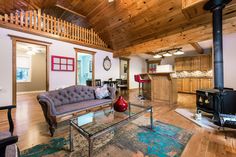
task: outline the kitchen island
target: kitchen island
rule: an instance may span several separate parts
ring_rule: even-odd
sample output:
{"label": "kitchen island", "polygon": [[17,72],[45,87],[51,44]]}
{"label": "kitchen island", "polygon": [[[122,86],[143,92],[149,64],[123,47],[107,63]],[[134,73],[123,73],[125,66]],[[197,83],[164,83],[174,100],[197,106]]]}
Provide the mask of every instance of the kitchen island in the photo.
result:
{"label": "kitchen island", "polygon": [[145,83],[143,89],[143,94],[146,99],[156,102],[158,102],[170,105],[176,105],[177,103],[177,79],[170,76],[172,72],[159,72],[157,73],[148,73],[140,74],[143,79],[150,79],[150,83]]}

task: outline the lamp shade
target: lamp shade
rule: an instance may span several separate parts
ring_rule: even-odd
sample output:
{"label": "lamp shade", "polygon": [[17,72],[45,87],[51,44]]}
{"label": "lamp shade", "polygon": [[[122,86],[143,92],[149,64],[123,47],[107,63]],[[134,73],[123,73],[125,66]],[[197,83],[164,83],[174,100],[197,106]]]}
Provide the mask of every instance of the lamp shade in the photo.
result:
{"label": "lamp shade", "polygon": [[172,54],[168,52],[162,55],[165,57],[169,57],[173,55]]}
{"label": "lamp shade", "polygon": [[174,55],[183,55],[185,53],[181,50],[176,50],[178,51],[174,52]]}
{"label": "lamp shade", "polygon": [[157,54],[152,57],[154,58],[162,58],[162,55]]}

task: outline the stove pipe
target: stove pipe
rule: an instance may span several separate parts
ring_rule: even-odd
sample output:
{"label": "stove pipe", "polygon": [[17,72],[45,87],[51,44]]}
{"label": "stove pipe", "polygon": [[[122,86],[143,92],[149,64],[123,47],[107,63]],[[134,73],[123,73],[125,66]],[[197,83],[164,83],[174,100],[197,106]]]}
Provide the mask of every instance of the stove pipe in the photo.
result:
{"label": "stove pipe", "polygon": [[221,92],[224,88],[224,80],[223,61],[223,50],[222,31],[222,12],[225,5],[232,1],[230,0],[210,0],[204,5],[204,9],[206,10],[210,10],[213,14],[213,39],[214,57],[214,86],[215,88],[220,90]]}

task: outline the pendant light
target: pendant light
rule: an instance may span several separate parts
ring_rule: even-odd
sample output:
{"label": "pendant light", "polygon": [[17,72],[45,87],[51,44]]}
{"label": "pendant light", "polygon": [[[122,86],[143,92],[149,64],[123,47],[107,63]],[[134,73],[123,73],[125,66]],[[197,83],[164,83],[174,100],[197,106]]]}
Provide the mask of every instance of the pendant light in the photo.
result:
{"label": "pendant light", "polygon": [[177,51],[172,54],[176,55],[183,55],[185,53],[180,49],[177,50]]}
{"label": "pendant light", "polygon": [[162,55],[165,57],[171,57],[172,55],[172,54],[168,52]]}
{"label": "pendant light", "polygon": [[154,58],[162,58],[162,55],[157,54],[152,57]]}

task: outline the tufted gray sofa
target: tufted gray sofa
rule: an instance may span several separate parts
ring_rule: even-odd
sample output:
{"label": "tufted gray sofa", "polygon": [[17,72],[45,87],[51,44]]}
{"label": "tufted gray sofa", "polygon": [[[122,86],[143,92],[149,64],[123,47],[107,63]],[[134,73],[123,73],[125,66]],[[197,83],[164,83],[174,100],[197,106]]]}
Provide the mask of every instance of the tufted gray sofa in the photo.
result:
{"label": "tufted gray sofa", "polygon": [[107,105],[112,105],[112,103],[115,98],[115,88],[111,87],[107,87],[110,93],[110,97],[103,99],[96,99],[95,94],[95,87],[83,86],[79,85],[77,86],[73,86],[58,90],[51,91],[40,94],[37,96],[38,102],[39,102],[41,106],[46,120],[49,125],[49,129],[52,137],[53,135],[57,126],[57,118],[72,114],[78,112],[87,110],[95,107]]}

